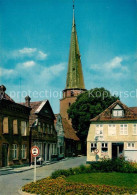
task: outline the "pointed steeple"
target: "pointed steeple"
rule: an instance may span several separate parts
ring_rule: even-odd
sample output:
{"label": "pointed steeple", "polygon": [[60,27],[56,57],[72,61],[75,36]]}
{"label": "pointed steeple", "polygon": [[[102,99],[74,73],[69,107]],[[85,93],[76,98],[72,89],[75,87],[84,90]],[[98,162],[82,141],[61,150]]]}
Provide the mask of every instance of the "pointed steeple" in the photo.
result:
{"label": "pointed steeple", "polygon": [[82,70],[82,66],[80,57],[80,53],[79,48],[77,35],[76,28],[75,20],[74,9],[74,0],[73,2],[73,17],[72,28],[71,39],[69,55],[68,70],[67,74],[66,89],[85,89],[83,74]]}

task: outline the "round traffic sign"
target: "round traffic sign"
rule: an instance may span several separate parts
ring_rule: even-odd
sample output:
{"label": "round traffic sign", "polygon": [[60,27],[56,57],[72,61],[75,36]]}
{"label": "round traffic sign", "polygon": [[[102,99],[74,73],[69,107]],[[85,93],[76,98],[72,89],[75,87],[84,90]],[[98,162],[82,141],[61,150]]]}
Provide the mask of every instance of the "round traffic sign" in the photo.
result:
{"label": "round traffic sign", "polygon": [[94,151],[95,154],[99,153],[99,151],[100,150],[96,149]]}
{"label": "round traffic sign", "polygon": [[33,157],[37,157],[38,156],[40,152],[38,147],[37,146],[33,146],[31,149],[31,153]]}

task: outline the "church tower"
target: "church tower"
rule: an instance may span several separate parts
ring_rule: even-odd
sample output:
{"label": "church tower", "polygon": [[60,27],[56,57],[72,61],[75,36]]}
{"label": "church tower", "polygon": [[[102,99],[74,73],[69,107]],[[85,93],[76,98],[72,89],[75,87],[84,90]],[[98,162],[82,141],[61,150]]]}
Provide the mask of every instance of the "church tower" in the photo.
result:
{"label": "church tower", "polygon": [[74,103],[78,95],[83,92],[86,91],[84,81],[82,67],[80,55],[78,40],[77,36],[75,20],[74,9],[74,2],[73,5],[73,17],[72,26],[71,39],[69,55],[68,68],[67,75],[66,86],[64,90],[63,91],[63,97],[60,101],[60,113],[62,117],[67,119],[69,120],[68,116],[67,111],[71,104]]}

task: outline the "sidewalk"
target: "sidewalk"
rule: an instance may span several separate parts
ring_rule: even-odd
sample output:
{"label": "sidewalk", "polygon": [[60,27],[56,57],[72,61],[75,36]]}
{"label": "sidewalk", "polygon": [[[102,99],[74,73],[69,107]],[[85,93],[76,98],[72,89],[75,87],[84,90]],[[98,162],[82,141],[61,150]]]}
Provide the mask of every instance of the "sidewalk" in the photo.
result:
{"label": "sidewalk", "polygon": [[[23,171],[28,171],[32,169],[34,169],[34,165],[30,165],[32,166],[27,166],[15,168],[9,167],[0,168],[0,176],[3,175],[11,174],[25,172]],[[56,163],[56,162],[68,160],[69,159],[74,157],[69,157],[71,158],[66,158],[58,161],[44,162],[42,165],[38,165],[36,166],[37,168],[45,166]]]}
{"label": "sidewalk", "polygon": [[[11,174],[18,173],[26,171],[33,169],[34,169],[34,165],[30,165],[32,166],[26,166],[17,168],[5,167],[0,169],[0,176],[3,175]],[[48,162],[41,165],[36,165],[37,168],[48,165],[58,162],[59,161],[56,161],[52,162]]]}

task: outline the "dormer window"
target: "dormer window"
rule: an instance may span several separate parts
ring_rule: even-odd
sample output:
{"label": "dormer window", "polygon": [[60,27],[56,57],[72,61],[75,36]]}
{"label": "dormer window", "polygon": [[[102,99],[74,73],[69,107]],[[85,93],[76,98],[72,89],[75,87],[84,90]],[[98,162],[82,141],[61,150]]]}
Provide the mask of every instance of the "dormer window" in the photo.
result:
{"label": "dormer window", "polygon": [[74,96],[74,92],[72,90],[71,93],[71,97]]}
{"label": "dormer window", "polygon": [[115,117],[123,117],[124,115],[124,110],[118,105],[116,105],[112,111],[112,116]]}

